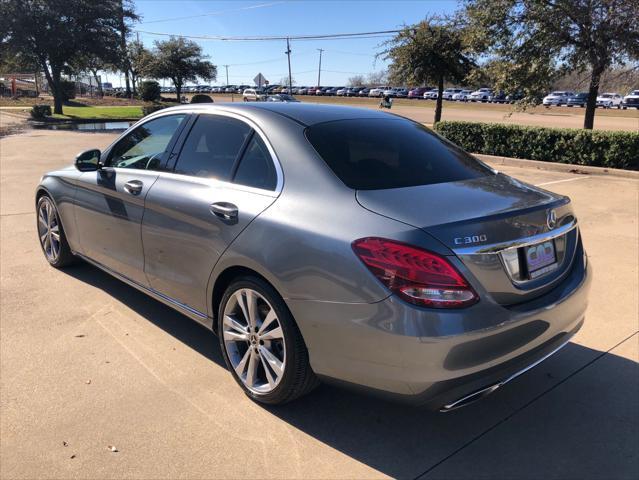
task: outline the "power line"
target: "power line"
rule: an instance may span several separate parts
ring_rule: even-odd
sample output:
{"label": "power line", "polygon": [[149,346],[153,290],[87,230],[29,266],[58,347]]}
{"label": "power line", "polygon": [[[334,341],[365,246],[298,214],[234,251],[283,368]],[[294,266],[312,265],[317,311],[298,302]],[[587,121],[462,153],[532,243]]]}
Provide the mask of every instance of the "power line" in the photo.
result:
{"label": "power line", "polygon": [[177,37],[204,40],[231,41],[263,41],[302,40],[333,40],[359,38],[378,38],[401,32],[403,30],[390,30],[370,32],[345,33],[329,34],[305,35],[273,36],[247,36],[195,35],[184,35],[161,32],[154,32],[142,30],[136,30],[137,32],[150,35]]}

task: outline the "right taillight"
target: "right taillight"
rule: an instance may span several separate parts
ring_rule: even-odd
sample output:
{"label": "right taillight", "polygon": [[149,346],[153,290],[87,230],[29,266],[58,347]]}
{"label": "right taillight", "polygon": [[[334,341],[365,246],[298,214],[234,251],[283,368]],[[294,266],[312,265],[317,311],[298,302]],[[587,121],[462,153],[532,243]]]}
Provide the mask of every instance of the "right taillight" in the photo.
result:
{"label": "right taillight", "polygon": [[369,237],[354,241],[351,246],[356,254],[368,268],[385,286],[405,300],[413,304],[433,308],[462,308],[478,302],[479,297],[466,280],[445,257],[422,249],[398,242],[381,238]]}

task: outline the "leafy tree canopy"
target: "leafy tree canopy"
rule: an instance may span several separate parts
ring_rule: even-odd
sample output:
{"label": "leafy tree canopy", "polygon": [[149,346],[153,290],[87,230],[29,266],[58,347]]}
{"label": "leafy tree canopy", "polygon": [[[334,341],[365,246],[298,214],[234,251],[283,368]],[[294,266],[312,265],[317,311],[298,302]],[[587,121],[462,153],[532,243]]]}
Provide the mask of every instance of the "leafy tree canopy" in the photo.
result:
{"label": "leafy tree canopy", "polygon": [[506,90],[515,84],[524,87],[529,95],[537,94],[547,89],[556,78],[570,72],[590,70],[589,96],[584,123],[585,128],[593,128],[596,97],[603,72],[613,65],[623,65],[628,62],[636,62],[639,57],[639,0],[466,0],[464,16],[469,42],[475,50],[491,57],[493,61],[490,65],[497,87]]}
{"label": "leafy tree canopy", "polygon": [[181,95],[182,86],[187,82],[192,82],[200,78],[204,80],[215,80],[217,75],[217,67],[207,60],[208,56],[204,55],[200,46],[193,41],[180,37],[172,37],[167,41],[156,41],[153,54],[154,58],[149,70],[149,76],[155,78],[168,78],[172,80],[179,99]]}

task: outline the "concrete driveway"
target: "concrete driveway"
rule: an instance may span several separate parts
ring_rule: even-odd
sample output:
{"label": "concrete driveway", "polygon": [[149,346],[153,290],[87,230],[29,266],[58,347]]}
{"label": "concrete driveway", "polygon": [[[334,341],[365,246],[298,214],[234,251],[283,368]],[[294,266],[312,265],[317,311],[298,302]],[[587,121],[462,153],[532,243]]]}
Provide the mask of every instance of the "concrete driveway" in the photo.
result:
{"label": "concrete driveway", "polygon": [[486,399],[456,412],[438,414],[385,402],[326,386],[295,403],[279,408],[265,408],[248,401],[226,371],[214,336],[188,319],[85,263],[59,272],[46,264],[36,238],[33,192],[42,172],[71,162],[77,152],[88,147],[104,147],[114,138],[112,134],[33,131],[0,139],[1,289],[0,322],[0,478],[386,478],[637,478],[639,467],[638,203],[639,181],[621,178],[551,172],[510,166],[502,170],[520,179],[572,197],[595,275],[586,325],[563,351]]}

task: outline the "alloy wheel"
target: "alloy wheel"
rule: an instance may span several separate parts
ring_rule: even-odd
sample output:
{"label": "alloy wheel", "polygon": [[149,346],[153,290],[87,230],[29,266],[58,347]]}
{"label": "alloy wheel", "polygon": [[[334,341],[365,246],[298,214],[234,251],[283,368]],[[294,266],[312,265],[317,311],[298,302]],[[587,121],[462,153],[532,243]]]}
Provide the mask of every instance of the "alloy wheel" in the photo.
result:
{"label": "alloy wheel", "polygon": [[49,199],[45,198],[40,204],[38,211],[38,232],[42,248],[49,262],[54,263],[59,259],[61,246],[60,241],[60,227],[55,207]]}
{"label": "alloy wheel", "polygon": [[257,394],[266,394],[272,392],[281,381],[285,371],[286,363],[286,348],[283,331],[275,310],[265,297],[253,289],[243,288],[232,293],[225,306],[223,316],[223,340],[229,360],[237,376],[247,389]]}

